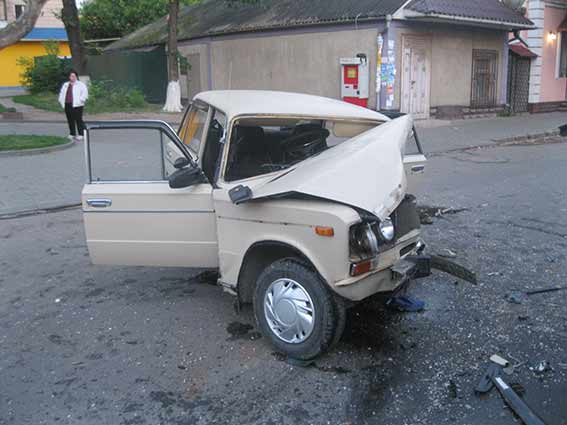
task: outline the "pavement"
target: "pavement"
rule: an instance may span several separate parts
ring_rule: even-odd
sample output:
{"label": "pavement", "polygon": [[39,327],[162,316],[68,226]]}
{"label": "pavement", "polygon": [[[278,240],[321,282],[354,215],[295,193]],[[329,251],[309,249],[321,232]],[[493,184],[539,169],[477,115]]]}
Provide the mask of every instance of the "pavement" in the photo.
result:
{"label": "pavement", "polygon": [[[85,113],[84,117],[85,121],[120,120],[137,120],[141,119],[152,120],[162,120],[172,124],[179,124],[182,119],[182,114],[158,112],[133,112],[129,113],[107,113],[91,114]],[[28,105],[16,103],[9,97],[0,97],[0,103],[8,108],[13,107],[19,112],[23,112],[24,122],[31,123],[66,123],[66,118],[64,112],[52,112],[38,109]],[[0,123],[6,122],[0,119]]]}
{"label": "pavement", "polygon": [[[82,142],[68,149],[41,155],[0,158],[0,215],[29,210],[51,208],[79,203],[81,190],[85,180],[84,149]],[[551,113],[516,117],[475,120],[466,120],[450,122],[443,125],[439,122],[417,123],[419,135],[427,154],[432,155],[450,151],[467,149],[473,146],[489,146],[497,144],[493,140],[519,135],[555,130],[560,125],[567,122],[567,113]],[[0,121],[0,134],[24,134],[67,135],[67,124],[56,122],[13,122],[7,123]],[[150,136],[145,139],[137,139],[138,150],[149,147],[152,143]]]}
{"label": "pavement", "polygon": [[[528,296],[525,291],[567,284],[567,143],[534,146],[492,146],[481,149],[436,154],[430,158],[427,176],[417,194],[422,204],[438,207],[466,208],[463,212],[436,217],[431,225],[422,228],[430,253],[454,252],[457,261],[479,272],[479,283],[476,287],[439,273],[412,285],[408,295],[427,301],[425,312],[408,314],[388,311],[375,305],[359,305],[349,311],[345,333],[336,348],[307,368],[289,364],[258,334],[250,307],[237,314],[231,296],[196,278],[196,269],[91,266],[85,244],[81,213],[78,209],[0,221],[0,424],[69,425],[291,424],[374,425],[486,424],[505,425],[519,423],[495,390],[480,398],[473,391],[491,355],[497,352],[517,366],[504,379],[522,390],[524,401],[549,425],[567,425],[567,291]],[[82,168],[81,148],[56,153],[67,155],[65,161],[15,158],[12,181],[4,169],[11,161],[1,162],[3,200],[6,186],[28,174],[29,181],[19,187],[60,177],[61,167],[67,176]],[[538,373],[534,366],[547,361],[550,369]],[[36,131],[61,131],[54,124]],[[511,293],[518,302],[508,302]]]}

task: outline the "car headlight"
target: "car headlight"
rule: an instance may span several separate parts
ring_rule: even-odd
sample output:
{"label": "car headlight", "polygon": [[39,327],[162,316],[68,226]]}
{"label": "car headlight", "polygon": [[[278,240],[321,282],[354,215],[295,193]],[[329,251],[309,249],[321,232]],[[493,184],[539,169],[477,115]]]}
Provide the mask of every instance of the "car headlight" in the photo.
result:
{"label": "car headlight", "polygon": [[378,239],[370,223],[362,223],[352,227],[350,233],[350,241],[351,253],[363,258],[375,257],[378,253],[378,246],[379,244]]}
{"label": "car headlight", "polygon": [[392,241],[395,235],[395,228],[393,222],[391,218],[387,218],[383,220],[382,220],[379,225],[379,229],[382,237],[387,241]]}

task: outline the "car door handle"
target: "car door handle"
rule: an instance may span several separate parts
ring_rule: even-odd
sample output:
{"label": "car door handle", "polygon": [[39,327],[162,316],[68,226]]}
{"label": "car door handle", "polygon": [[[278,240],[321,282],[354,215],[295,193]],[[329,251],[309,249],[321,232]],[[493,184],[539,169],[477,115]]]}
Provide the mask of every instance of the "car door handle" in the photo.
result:
{"label": "car door handle", "polygon": [[425,169],[425,165],[415,165],[411,167],[411,171],[415,173],[420,173],[424,171]]}
{"label": "car door handle", "polygon": [[88,206],[95,208],[104,208],[109,207],[113,204],[111,199],[89,199],[86,201]]}

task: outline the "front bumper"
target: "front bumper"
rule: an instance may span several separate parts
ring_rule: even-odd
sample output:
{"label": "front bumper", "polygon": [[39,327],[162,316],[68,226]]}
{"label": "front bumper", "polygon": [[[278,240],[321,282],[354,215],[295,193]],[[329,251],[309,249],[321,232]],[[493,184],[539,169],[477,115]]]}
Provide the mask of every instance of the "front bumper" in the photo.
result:
{"label": "front bumper", "polygon": [[335,285],[334,290],[341,296],[353,301],[360,301],[378,293],[389,293],[395,291],[410,279],[417,279],[429,276],[431,273],[431,260],[429,256],[409,256],[400,260],[391,267],[387,269],[374,273],[368,274],[361,279],[348,285]]}

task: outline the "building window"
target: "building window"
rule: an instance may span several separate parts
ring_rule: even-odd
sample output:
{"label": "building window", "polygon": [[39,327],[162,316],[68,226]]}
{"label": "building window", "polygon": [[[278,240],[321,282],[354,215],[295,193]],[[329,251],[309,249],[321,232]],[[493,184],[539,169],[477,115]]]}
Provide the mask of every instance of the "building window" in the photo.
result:
{"label": "building window", "polygon": [[560,36],[558,37],[557,44],[557,67],[556,78],[562,78],[567,77],[567,32],[559,32]]}
{"label": "building window", "polygon": [[6,0],[0,0],[0,21],[7,21],[7,9]]}
{"label": "building window", "polygon": [[15,5],[15,15],[16,19],[19,19],[22,14],[23,14],[25,6],[23,5]]}

